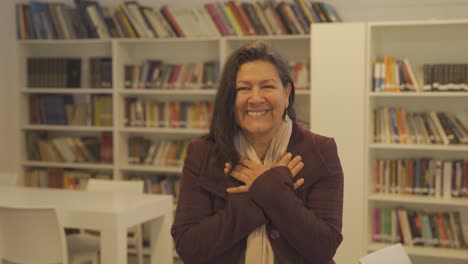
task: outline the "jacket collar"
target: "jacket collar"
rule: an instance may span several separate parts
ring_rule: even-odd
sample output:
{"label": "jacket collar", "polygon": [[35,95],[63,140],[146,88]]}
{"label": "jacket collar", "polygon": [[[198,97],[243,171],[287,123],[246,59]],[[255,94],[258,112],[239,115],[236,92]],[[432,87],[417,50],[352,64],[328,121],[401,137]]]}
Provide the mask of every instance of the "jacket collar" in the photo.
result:
{"label": "jacket collar", "polygon": [[[291,137],[287,149],[287,151],[292,153],[294,155],[301,155],[304,162],[304,167],[295,178],[304,178],[304,184],[296,192],[306,189],[314,183],[320,175],[322,175],[325,169],[324,164],[320,157],[318,147],[310,135],[310,132],[301,127],[294,121]],[[227,195],[226,189],[230,187],[235,187],[243,184],[234,178],[224,174],[224,164],[207,164],[201,172],[198,178],[197,184],[204,189],[222,198],[226,199]]]}

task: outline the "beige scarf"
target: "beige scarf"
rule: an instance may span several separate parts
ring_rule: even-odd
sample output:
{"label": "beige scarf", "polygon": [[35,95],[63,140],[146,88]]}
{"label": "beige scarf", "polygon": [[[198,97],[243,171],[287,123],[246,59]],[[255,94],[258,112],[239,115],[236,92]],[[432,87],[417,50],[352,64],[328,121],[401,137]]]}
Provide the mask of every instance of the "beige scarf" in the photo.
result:
{"label": "beige scarf", "polygon": [[[265,224],[250,233],[247,239],[247,246],[245,254],[245,264],[274,264],[274,255],[270,244],[268,238],[265,226]],[[292,122],[286,115],[286,120],[281,124],[271,142],[266,154],[263,164],[263,166],[269,168],[286,152],[292,131]],[[254,149],[243,133],[238,133],[234,139],[234,143],[238,152],[240,153],[241,158],[246,158],[258,164],[262,164]]]}

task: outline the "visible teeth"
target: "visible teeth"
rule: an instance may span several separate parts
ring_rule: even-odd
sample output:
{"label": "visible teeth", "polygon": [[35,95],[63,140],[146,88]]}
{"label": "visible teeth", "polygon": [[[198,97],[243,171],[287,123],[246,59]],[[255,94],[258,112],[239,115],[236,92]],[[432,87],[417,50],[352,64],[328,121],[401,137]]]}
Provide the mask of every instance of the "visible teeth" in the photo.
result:
{"label": "visible teeth", "polygon": [[254,111],[256,112],[252,111],[250,111],[249,110],[248,115],[257,116],[263,115],[267,112],[265,111]]}

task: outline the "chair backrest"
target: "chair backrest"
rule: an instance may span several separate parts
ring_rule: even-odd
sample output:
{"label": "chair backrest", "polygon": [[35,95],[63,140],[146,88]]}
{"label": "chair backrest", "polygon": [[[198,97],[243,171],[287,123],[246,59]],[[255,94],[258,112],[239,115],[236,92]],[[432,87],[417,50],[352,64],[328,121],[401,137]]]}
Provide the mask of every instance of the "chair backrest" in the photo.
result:
{"label": "chair backrest", "polygon": [[143,181],[132,181],[109,180],[97,179],[89,179],[87,185],[87,191],[94,192],[113,192],[133,194],[142,194],[143,192],[144,185]]}
{"label": "chair backrest", "polygon": [[2,247],[1,251],[4,259],[10,262],[29,264],[62,263],[68,263],[67,248],[64,230],[58,218],[54,208],[20,208],[4,207],[0,206],[0,244]]}
{"label": "chair backrest", "polygon": [[411,264],[411,261],[401,243],[399,243],[394,245],[377,250],[360,259],[360,264]]}
{"label": "chair backrest", "polygon": [[3,186],[8,185],[16,185],[16,183],[17,177],[15,173],[0,172],[0,186],[3,185]]}

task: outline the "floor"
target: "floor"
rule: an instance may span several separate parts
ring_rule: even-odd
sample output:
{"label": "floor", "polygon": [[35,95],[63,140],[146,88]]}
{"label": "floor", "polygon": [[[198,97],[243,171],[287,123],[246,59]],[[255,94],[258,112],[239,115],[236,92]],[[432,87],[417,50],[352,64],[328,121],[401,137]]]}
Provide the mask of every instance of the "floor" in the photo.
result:
{"label": "floor", "polygon": [[[138,261],[136,256],[130,255],[129,254],[128,263],[129,264],[138,264]],[[174,258],[174,260],[173,264],[183,264],[183,262],[178,258]],[[150,260],[147,256],[144,260],[144,264],[149,264],[150,262]]]}

